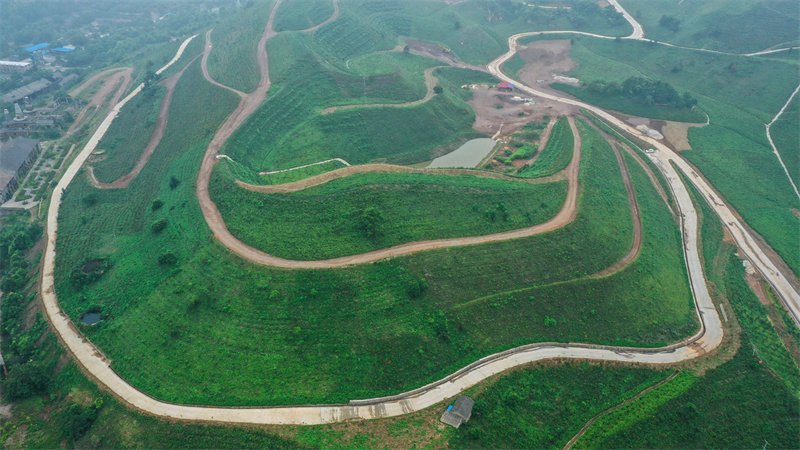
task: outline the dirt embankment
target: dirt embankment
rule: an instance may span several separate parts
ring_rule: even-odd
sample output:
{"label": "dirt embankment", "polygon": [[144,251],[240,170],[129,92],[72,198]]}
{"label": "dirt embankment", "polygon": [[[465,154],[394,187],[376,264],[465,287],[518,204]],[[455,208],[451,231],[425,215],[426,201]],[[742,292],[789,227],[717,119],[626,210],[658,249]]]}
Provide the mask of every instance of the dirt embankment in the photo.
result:
{"label": "dirt embankment", "polygon": [[100,88],[90,99],[87,105],[81,110],[73,123],[67,131],[65,135],[67,137],[71,136],[78,128],[84,124],[86,119],[96,115],[100,112],[102,105],[107,102],[104,112],[110,111],[128,89],[132,81],[132,68],[117,68],[104,71],[95,75],[78,87],[69,93],[72,98],[78,95],[91,85],[104,77],[107,77]]}
{"label": "dirt embankment", "polygon": [[198,55],[186,64],[181,71],[161,82],[158,84],[166,87],[166,91],[162,101],[158,117],[155,128],[147,145],[141,154],[134,167],[129,173],[110,183],[103,183],[98,181],[95,176],[92,166],[86,165],[87,174],[93,186],[102,189],[108,189],[125,188],[141,171],[145,166],[163,137],[166,128],[170,108],[176,84],[190,65],[200,56]]}

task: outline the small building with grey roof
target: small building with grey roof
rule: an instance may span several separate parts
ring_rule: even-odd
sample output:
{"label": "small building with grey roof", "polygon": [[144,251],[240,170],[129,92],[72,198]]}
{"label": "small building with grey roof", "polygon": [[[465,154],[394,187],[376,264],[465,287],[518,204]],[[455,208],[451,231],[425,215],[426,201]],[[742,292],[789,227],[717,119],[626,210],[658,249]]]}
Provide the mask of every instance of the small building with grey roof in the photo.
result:
{"label": "small building with grey roof", "polygon": [[41,147],[39,141],[32,139],[19,137],[10,140],[0,147],[0,203],[4,202],[12,197],[14,193],[19,187],[19,182],[23,179],[33,163],[41,151]]}
{"label": "small building with grey roof", "polygon": [[449,406],[440,419],[440,421],[456,428],[460,428],[460,425],[468,421],[471,416],[472,409],[474,405],[474,401],[469,397],[463,396],[459,396],[453,404]]}

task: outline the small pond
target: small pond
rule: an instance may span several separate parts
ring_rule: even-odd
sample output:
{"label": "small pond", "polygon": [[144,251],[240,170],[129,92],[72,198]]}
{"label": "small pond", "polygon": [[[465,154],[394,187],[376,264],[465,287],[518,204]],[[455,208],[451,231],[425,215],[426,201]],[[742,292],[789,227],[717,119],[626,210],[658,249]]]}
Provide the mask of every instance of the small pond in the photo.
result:
{"label": "small pond", "polygon": [[427,168],[452,168],[456,167],[467,168],[475,168],[485,156],[489,154],[496,142],[492,139],[488,138],[480,138],[467,141],[457,149],[449,153],[434,159]]}
{"label": "small pond", "polygon": [[102,318],[100,313],[91,312],[83,314],[80,318],[80,321],[82,324],[93,325],[101,321]]}

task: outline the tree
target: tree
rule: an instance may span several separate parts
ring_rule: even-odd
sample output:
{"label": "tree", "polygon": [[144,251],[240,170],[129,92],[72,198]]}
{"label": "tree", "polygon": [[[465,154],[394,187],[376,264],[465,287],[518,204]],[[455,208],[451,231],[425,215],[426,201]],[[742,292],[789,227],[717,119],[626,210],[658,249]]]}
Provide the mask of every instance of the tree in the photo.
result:
{"label": "tree", "polygon": [[385,219],[380,210],[377,207],[371,206],[364,210],[358,220],[358,227],[365,236],[371,239],[377,237],[380,233],[380,229],[385,221]]}
{"label": "tree", "polygon": [[440,86],[436,86],[433,88],[433,92],[436,94],[441,94],[443,92],[443,88]]}

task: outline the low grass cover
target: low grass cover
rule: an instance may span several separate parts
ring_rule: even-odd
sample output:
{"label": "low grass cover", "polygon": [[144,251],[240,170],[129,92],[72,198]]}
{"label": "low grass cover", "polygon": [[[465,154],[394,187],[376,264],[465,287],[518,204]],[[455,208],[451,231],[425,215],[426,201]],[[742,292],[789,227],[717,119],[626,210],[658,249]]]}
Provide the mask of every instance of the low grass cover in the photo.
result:
{"label": "low grass cover", "polygon": [[800,123],[800,99],[796,96],[778,120],[772,125],[770,130],[773,141],[795,185],[800,185],[800,151],[798,151],[798,143],[800,143],[800,128],[797,123]]}
{"label": "low grass cover", "polygon": [[796,66],[775,60],[714,54],[671,48],[640,42],[594,40],[574,38],[571,54],[580,64],[574,74],[586,82],[596,79],[598,73],[611,74],[618,82],[631,76],[651,76],[655,74],[681,91],[688,91],[699,100],[699,106],[710,115],[710,126],[690,128],[689,137],[693,150],[683,153],[724,196],[752,228],[765,239],[796,273],[800,273],[800,254],[796,250],[800,235],[800,225],[790,208],[800,208],[800,204],[767,142],[763,124],[768,122],[783,105],[798,83]]}
{"label": "low grass cover", "polygon": [[[232,137],[222,150],[235,160],[255,170],[274,170],[296,166],[336,157],[342,158],[353,164],[384,161],[400,163],[411,163],[433,159],[432,154],[442,148],[458,144],[477,135],[471,128],[475,115],[453,89],[447,89],[426,103],[415,107],[403,108],[372,108],[343,110],[330,115],[322,115],[317,112],[323,108],[341,102],[350,87],[361,89],[361,80],[326,70],[318,61],[309,58],[297,61],[285,74],[303,74],[309,77],[308,85],[278,81],[264,104]],[[376,99],[351,97],[342,103],[372,103]]]}
{"label": "low grass cover", "polygon": [[290,259],[324,259],[360,253],[413,241],[489,234],[529,226],[546,221],[560,210],[566,195],[566,182],[535,184],[470,176],[455,176],[391,173],[358,174],[294,193],[284,194],[267,194],[244,190],[234,184],[231,177],[218,171],[210,186],[211,195],[225,219],[229,230],[247,244],[274,255]]}
{"label": "low grass cover", "polygon": [[536,178],[551,175],[559,172],[565,169],[569,164],[572,158],[572,152],[574,144],[574,139],[568,122],[566,117],[561,117],[556,123],[551,131],[551,134],[545,148],[532,166],[520,172],[520,176],[527,178]]}
{"label": "low grass cover", "polygon": [[[796,3],[789,0],[764,0],[744,2],[733,2],[725,0],[709,0],[687,7],[683,4],[669,0],[653,0],[645,7],[635,1],[624,0],[620,2],[643,26],[647,37],[658,40],[686,46],[741,53],[754,52],[775,46],[782,47],[796,44],[798,28],[800,24]],[[673,19],[664,21],[665,17]]]}
{"label": "low grass cover", "polygon": [[[208,68],[210,76],[216,81],[244,92],[250,92],[256,88],[260,79],[260,75],[256,60],[257,45],[264,30],[275,0],[263,0],[254,2],[246,2],[242,11],[227,18],[215,26],[211,36],[213,48],[208,59]],[[196,39],[205,39],[204,33]]]}
{"label": "low grass cover", "polygon": [[145,89],[122,109],[104,137],[98,145],[98,150],[105,150],[104,159],[95,165],[95,175],[100,182],[111,182],[124,175],[132,169],[148,142],[155,127],[166,88],[156,85],[152,85]]}
{"label": "low grass cover", "polygon": [[512,373],[503,377],[483,391],[476,394],[472,416],[449,441],[450,445],[457,448],[561,448],[595,415],[631,397],[668,376],[670,372],[643,369],[604,367],[569,361],[563,365],[530,368]]}
{"label": "low grass cover", "polygon": [[[664,345],[695,333],[698,325],[684,267],[680,239],[671,216],[644,173],[632,158],[626,155],[625,159],[636,190],[644,232],[641,254],[630,265],[614,275],[595,279],[583,278],[568,282],[559,282],[503,292],[469,301],[453,308],[462,322],[470,321],[477,341],[494,342],[527,336],[527,328],[541,326],[553,330],[552,337],[559,339],[565,335],[572,336],[573,342],[586,340],[580,323],[596,316],[602,303],[614,304],[617,326],[633,331],[636,327],[651,328],[666,316],[676,321],[673,329],[664,328],[660,334],[653,335],[653,346]],[[642,307],[655,312],[649,322],[634,321]],[[563,308],[563,300],[570,299],[577,302],[582,298],[584,304],[577,310]],[[640,340],[616,339],[609,343],[616,345],[642,345]],[[492,317],[478,315],[474,312],[487,306],[496,311]],[[493,330],[492,321],[508,322],[507,326]],[[536,310],[525,307],[532,304],[538,304]],[[521,345],[523,340],[518,338],[517,343]]]}
{"label": "low grass cover", "polygon": [[316,0],[285,0],[281,4],[277,12],[273,25],[273,29],[278,32],[282,31],[303,30],[312,27],[325,21],[334,13],[333,0],[322,1]]}
{"label": "low grass cover", "polygon": [[[565,280],[602,269],[626,253],[632,227],[625,194],[613,154],[596,133],[587,130],[579,219],[573,225],[547,235],[493,244],[426,252],[369,265],[336,270],[291,271],[255,266],[229,254],[210,237],[194,198],[193,180],[205,146],[193,139],[209,139],[211,134],[183,134],[205,129],[208,110],[192,106],[221,90],[192,82],[177,88],[176,96],[192,95],[176,113],[175,123],[191,124],[168,129],[165,139],[177,152],[155,152],[156,163],[148,165],[126,191],[95,191],[80,176],[67,191],[59,230],[57,288],[64,310],[75,320],[89,309],[100,311],[103,321],[82,331],[113,361],[112,367],[135,386],[160,399],[184,403],[231,405],[258,405],[339,402],[408,390],[439,378],[487,354],[517,345],[518,341],[483,339],[490,317],[497,317],[496,330],[526,321],[525,334],[512,339],[528,342],[554,340],[611,343],[621,340],[646,344],[684,336],[685,313],[672,317],[657,311],[658,322],[647,319],[652,302],[638,304],[637,314],[618,313],[619,300],[608,296],[587,303],[595,294],[571,282],[573,295],[560,299],[558,305],[543,296],[515,308],[529,310],[524,316],[505,314],[512,306],[477,302],[467,318],[451,307],[496,292]],[[106,258],[112,267],[97,280],[77,290],[69,282],[70,269],[83,266],[88,259]],[[99,197],[92,208],[78,207],[84,197],[94,191]],[[149,226],[164,217],[169,223],[160,234],[153,234]],[[553,309],[573,311],[575,317],[554,316]],[[176,256],[164,259],[170,266],[158,263],[167,252]],[[550,326],[546,316],[556,317],[558,326]],[[185,75],[200,80],[200,74],[192,70]],[[688,298],[682,298],[680,306],[688,311]],[[164,203],[152,211],[155,198]]]}
{"label": "low grass cover", "polygon": [[[730,361],[710,371],[683,394],[668,401],[656,411],[631,411],[629,418],[625,418],[628,426],[610,436],[598,436],[585,444],[592,447],[611,448],[629,447],[638,448],[671,447],[679,448],[722,447],[726,448],[743,447],[753,448],[763,446],[765,442],[776,448],[797,448],[800,443],[800,425],[797,419],[800,414],[797,398],[764,367],[758,364],[758,359],[750,350],[750,343],[746,338],[739,353]],[[660,395],[657,389],[647,394],[641,399],[646,403],[652,401],[647,397]],[[664,385],[667,389],[676,379]]]}

